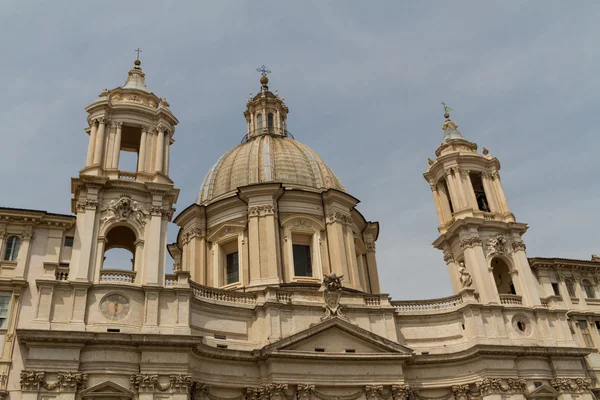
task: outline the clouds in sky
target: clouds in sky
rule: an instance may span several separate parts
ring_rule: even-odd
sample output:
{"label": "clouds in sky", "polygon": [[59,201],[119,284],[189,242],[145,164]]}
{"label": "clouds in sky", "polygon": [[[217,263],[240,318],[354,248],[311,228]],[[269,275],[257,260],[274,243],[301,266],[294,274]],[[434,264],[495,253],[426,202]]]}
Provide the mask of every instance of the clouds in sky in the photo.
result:
{"label": "clouds in sky", "polygon": [[[5,1],[0,5],[0,65],[1,77],[0,118],[2,138],[0,205],[69,213],[70,180],[84,165],[87,144],[85,107],[104,89],[122,85],[135,57],[134,49],[139,47],[149,90],[167,98],[180,122],[172,149],[170,173],[181,193],[177,206],[180,211],[193,202],[205,173],[223,152],[236,145],[245,132],[244,108],[248,93],[259,90],[257,67],[265,63],[271,71],[270,88],[279,90],[290,109],[289,129],[298,140],[317,150],[351,193],[363,201],[358,207],[367,219],[380,221],[381,229],[377,250],[383,290],[398,298],[441,297],[452,293],[442,255],[430,245],[437,235],[437,219],[429,186],[421,176],[442,138],[442,99],[456,110],[451,115],[466,138],[488,148],[502,162],[502,181],[510,206],[518,220],[531,224],[525,239],[529,256],[584,258],[599,252],[600,197],[597,117],[599,113],[600,63],[598,48],[600,5],[592,1],[449,2],[349,1],[79,2]],[[168,235],[173,241],[177,230],[172,226]]]}

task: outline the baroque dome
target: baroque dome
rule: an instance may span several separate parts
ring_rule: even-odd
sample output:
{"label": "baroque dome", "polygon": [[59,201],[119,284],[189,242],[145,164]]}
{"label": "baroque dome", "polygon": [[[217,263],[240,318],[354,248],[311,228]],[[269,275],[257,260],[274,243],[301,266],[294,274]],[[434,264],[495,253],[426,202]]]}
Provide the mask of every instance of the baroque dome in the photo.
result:
{"label": "baroque dome", "polygon": [[307,146],[288,136],[266,134],[251,136],[249,140],[235,147],[224,154],[210,169],[205,177],[199,194],[196,203],[205,204],[221,196],[234,191],[238,188],[248,185],[263,183],[280,183],[288,187],[306,187],[325,190],[331,188],[346,192],[344,186],[316,152]]}

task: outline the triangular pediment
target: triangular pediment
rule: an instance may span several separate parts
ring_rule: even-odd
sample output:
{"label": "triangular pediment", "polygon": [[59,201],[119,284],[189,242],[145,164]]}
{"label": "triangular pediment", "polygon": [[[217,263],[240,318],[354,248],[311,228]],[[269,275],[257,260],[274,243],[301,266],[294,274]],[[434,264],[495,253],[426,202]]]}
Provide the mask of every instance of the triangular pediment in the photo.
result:
{"label": "triangular pediment", "polygon": [[543,385],[537,388],[525,397],[529,399],[553,398],[557,398],[561,394],[555,390],[547,384],[543,384]]}
{"label": "triangular pediment", "polygon": [[382,337],[338,318],[333,318],[312,326],[305,330],[264,347],[263,354],[290,354],[297,353],[330,354],[360,355],[380,355],[385,354],[410,356],[413,352],[408,348],[388,339]]}
{"label": "triangular pediment", "polygon": [[123,399],[128,398],[132,398],[134,394],[131,390],[125,388],[113,382],[109,381],[105,381],[86,389],[81,392],[82,397],[86,398],[93,397],[104,397],[121,398]]}

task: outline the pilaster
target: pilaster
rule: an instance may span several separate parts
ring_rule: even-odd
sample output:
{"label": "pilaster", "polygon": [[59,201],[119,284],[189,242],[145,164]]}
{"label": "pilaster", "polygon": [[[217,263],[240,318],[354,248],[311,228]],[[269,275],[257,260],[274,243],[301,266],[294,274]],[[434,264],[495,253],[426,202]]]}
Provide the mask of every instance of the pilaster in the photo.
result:
{"label": "pilaster", "polygon": [[499,304],[499,298],[495,287],[493,275],[488,265],[483,249],[483,244],[481,238],[474,232],[465,233],[460,236],[460,245],[463,250],[464,256],[464,260],[467,271],[474,277],[474,284],[479,293],[481,302],[485,304]]}

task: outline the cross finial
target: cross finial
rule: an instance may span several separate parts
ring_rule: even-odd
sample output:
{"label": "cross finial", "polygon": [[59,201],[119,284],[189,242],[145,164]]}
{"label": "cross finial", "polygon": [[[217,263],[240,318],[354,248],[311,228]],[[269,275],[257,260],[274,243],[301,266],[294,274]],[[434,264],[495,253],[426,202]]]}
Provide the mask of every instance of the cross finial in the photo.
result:
{"label": "cross finial", "polygon": [[447,118],[449,118],[449,113],[454,110],[446,105],[448,104],[446,104],[443,100],[441,103],[443,106],[445,115],[444,113],[444,116]]}
{"label": "cross finial", "polygon": [[139,61],[140,52],[141,52],[143,51],[139,48],[135,50],[134,50],[137,54],[137,60]]}
{"label": "cross finial", "polygon": [[258,70],[256,71],[261,73],[261,76],[266,77],[268,73],[269,75],[271,72],[271,71],[267,69],[268,68],[264,65],[261,66],[261,67],[257,69]]}

